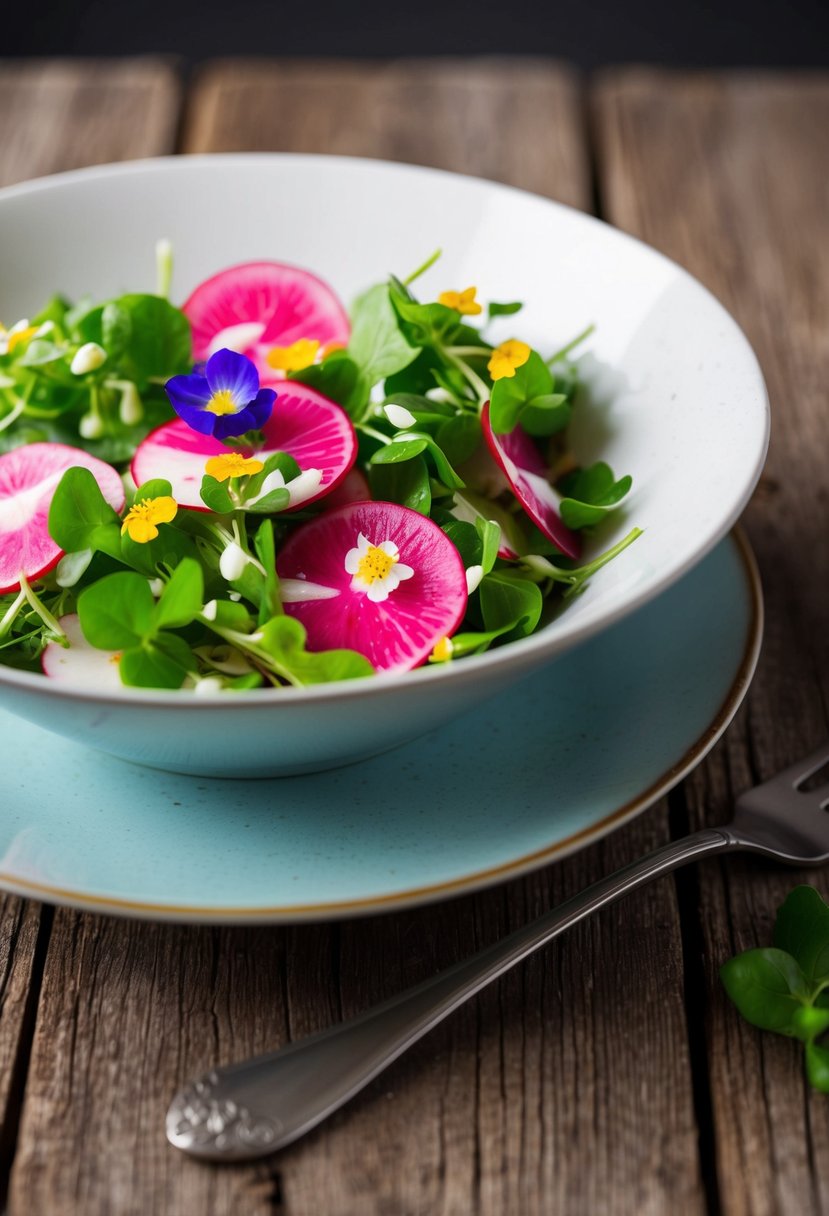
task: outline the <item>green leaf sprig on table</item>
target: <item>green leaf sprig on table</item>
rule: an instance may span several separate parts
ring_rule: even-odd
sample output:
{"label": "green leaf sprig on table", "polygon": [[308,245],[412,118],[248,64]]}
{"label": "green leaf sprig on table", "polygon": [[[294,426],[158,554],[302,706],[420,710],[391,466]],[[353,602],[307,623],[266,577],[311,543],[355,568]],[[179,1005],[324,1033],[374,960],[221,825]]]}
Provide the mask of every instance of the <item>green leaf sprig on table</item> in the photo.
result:
{"label": "green leaf sprig on table", "polygon": [[820,1092],[829,1093],[829,1049],[818,1041],[829,1031],[829,907],[815,888],[803,885],[794,889],[777,912],[772,947],[748,950],[727,961],[719,972],[726,991],[744,1018],[756,1027],[799,1039],[804,1045],[806,1072],[811,1085]]}

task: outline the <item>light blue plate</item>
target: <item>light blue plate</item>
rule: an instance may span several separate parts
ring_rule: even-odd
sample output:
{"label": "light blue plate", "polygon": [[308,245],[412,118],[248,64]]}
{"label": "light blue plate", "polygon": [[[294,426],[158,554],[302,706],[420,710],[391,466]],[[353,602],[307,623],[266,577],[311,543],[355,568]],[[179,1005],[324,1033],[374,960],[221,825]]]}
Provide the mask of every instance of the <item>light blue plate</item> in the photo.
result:
{"label": "light blue plate", "polygon": [[186,921],[298,921],[386,910],[484,886],[536,867],[583,846],[644,809],[689,771],[721,735],[743,698],[756,663],[762,627],[762,601],[753,559],[740,537],[730,537],[678,584],[651,604],[447,728],[373,760],[323,774],[258,781],[208,780],[149,770],[82,748],[7,714],[0,714],[0,759],[3,775],[0,823],[0,888],[49,901],[125,915]]}

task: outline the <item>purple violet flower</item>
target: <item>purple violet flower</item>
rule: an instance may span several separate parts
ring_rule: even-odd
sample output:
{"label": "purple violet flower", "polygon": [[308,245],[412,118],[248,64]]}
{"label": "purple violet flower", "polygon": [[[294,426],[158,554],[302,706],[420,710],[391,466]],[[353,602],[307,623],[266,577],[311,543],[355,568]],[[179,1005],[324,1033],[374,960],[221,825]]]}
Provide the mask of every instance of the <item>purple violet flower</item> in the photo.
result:
{"label": "purple violet flower", "polygon": [[221,440],[261,428],[270,416],[276,397],[274,389],[260,388],[259,375],[253,362],[243,355],[228,349],[220,349],[209,358],[201,373],[174,376],[164,386],[175,412],[195,431]]}

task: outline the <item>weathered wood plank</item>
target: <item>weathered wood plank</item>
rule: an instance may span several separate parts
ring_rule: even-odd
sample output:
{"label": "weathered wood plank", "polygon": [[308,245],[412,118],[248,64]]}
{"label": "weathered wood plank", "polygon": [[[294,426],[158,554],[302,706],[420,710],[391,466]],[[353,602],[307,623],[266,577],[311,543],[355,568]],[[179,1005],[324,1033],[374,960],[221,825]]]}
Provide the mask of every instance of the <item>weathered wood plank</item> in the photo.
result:
{"label": "weathered wood plank", "polygon": [[173,65],[154,59],[85,62],[81,61],[0,61],[0,185],[83,166],[173,152],[179,113],[179,86]]}
{"label": "weathered wood plank", "polygon": [[[764,652],[745,715],[686,787],[692,826],[722,818],[736,793],[801,756],[827,736],[829,685],[829,548],[826,543],[826,505],[829,500],[829,417],[825,392],[829,364],[829,77],[766,75],[679,76],[639,71],[608,74],[596,94],[600,188],[609,218],[682,262],[718,294],[745,328],[756,349],[767,378],[773,410],[772,446],[764,477],[745,519],[765,577],[768,616]],[[717,967],[734,951],[769,942],[774,910],[797,880],[814,882],[827,893],[825,875],[799,875],[754,863],[731,862],[699,870],[700,930],[703,947],[711,1089],[722,1209],[726,1216],[829,1211],[829,1103],[806,1092],[795,1045],[749,1029],[727,1004],[717,979]]]}
{"label": "weathered wood plank", "polygon": [[381,62],[233,61],[210,65],[197,77],[187,113],[183,143],[186,151],[265,151],[316,152],[373,157],[417,163],[504,181],[583,208],[589,202],[588,159],[574,77],[570,70],[541,59],[450,60]]}
{"label": "weathered wood plank", "polygon": [[[175,1087],[210,1065],[274,1045],[348,1015],[470,952],[667,837],[663,806],[605,843],[546,873],[443,906],[344,924],[279,930],[209,930],[128,924],[58,911],[47,962],[11,1199],[11,1216],[49,1209],[70,1216],[177,1214],[181,1212],[359,1216],[426,1213],[626,1214],[703,1211],[682,998],[681,951],[673,887],[663,883],[626,907],[596,920],[507,978],[430,1036],[329,1123],[267,1164],[230,1170],[207,1169],[168,1149],[163,1140],[163,1112]],[[571,78],[543,65],[225,65],[203,71],[189,103],[183,143],[186,151],[270,148],[349,152],[413,159],[495,176],[585,205],[589,202],[578,92]]]}
{"label": "weathered wood plank", "polygon": [[38,977],[35,966],[36,949],[42,918],[42,907],[10,897],[0,897],[0,1204],[5,1190],[5,1183],[14,1150],[20,1105],[28,1060],[28,1052],[37,998]]}

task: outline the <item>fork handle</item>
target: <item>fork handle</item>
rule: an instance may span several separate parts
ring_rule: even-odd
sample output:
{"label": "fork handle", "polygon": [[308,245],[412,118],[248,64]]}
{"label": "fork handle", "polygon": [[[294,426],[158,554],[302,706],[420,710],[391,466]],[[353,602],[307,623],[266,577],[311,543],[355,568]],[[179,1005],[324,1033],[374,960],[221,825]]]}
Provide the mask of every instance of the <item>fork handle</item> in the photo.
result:
{"label": "fork handle", "polygon": [[167,1139],[178,1148],[203,1159],[243,1161],[267,1155],[300,1137],[345,1103],[407,1049],[474,994],[567,929],[652,880],[691,861],[744,847],[728,828],[707,829],[665,845],[598,882],[551,911],[466,960],[354,1018],[274,1052],[214,1070],[183,1089],[174,1098],[167,1115]]}

